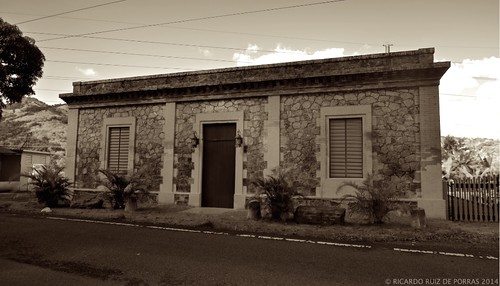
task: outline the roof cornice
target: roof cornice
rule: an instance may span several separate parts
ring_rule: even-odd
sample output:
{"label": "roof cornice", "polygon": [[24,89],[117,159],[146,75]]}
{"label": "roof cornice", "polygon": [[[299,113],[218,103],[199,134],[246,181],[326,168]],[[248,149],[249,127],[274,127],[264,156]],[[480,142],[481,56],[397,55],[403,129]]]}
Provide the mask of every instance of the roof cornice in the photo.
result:
{"label": "roof cornice", "polygon": [[275,89],[278,85],[282,90],[298,88],[339,88],[351,85],[370,85],[376,82],[380,84],[408,80],[425,80],[439,83],[441,77],[450,66],[449,62],[433,63],[433,56],[434,48],[412,51],[356,56],[275,64],[179,73],[106,80],[85,82],[75,82],[73,93],[63,94],[59,96],[69,104],[89,102],[107,101],[119,99],[140,99],[155,98],[161,101],[173,101],[192,100],[199,97],[219,97],[222,93],[227,97],[251,91],[256,95],[261,91]]}

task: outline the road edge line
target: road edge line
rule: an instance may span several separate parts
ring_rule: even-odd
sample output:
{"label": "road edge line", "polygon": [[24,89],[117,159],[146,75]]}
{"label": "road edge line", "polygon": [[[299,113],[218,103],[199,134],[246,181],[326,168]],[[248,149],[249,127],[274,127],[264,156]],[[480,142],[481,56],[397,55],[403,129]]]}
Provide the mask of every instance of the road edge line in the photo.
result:
{"label": "road edge line", "polygon": [[[194,233],[198,233],[214,235],[224,235],[228,236],[231,235],[237,237],[262,239],[263,240],[288,241],[286,242],[306,243],[338,247],[347,247],[359,249],[372,249],[372,246],[368,245],[332,242],[327,242],[318,240],[296,239],[291,238],[249,234],[232,234],[225,232],[211,231],[195,230],[183,228],[165,227],[150,225],[144,225],[129,223],[112,222],[106,221],[86,219],[71,218],[48,216],[44,218],[54,220],[71,221],[102,224],[112,225],[133,227],[172,231]],[[448,252],[442,251],[426,250],[403,248],[393,247],[392,250],[397,252],[427,254],[449,256],[468,258],[475,258],[491,260],[499,260],[499,258],[491,255],[476,255],[461,253]]]}

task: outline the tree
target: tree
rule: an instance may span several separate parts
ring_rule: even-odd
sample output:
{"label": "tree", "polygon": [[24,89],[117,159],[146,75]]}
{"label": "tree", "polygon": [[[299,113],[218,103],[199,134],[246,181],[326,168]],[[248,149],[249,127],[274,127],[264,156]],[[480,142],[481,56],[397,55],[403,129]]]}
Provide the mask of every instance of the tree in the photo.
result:
{"label": "tree", "polygon": [[2,117],[2,109],[6,107],[5,103],[9,104],[13,103],[20,102],[24,96],[32,95],[34,92],[32,88],[36,82],[43,74],[42,69],[44,64],[45,58],[43,54],[35,44],[35,40],[29,37],[24,36],[18,27],[10,24],[4,21],[0,17],[0,120]]}
{"label": "tree", "polygon": [[491,150],[495,150],[494,147],[490,149],[479,139],[474,139],[458,138],[451,136],[442,137],[441,148],[442,146],[442,174],[445,179],[462,178],[469,178],[494,174],[498,173],[498,167],[494,165],[496,153]]}

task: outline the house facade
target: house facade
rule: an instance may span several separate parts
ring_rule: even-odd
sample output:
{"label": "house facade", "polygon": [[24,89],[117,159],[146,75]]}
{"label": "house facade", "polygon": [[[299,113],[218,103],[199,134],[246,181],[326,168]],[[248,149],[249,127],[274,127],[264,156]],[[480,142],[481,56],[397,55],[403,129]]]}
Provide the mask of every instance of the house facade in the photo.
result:
{"label": "house facade", "polygon": [[361,182],[371,173],[405,191],[405,200],[413,201],[426,210],[427,216],[445,218],[445,200],[441,182],[440,122],[438,82],[449,67],[450,62],[433,62],[434,48],[409,51],[264,65],[73,83],[73,93],[59,95],[69,105],[66,172],[77,188],[97,188],[100,168],[123,172],[137,171],[146,168],[151,178],[151,191],[157,192],[159,202],[209,207],[244,208],[246,201],[255,191],[251,180],[270,174],[277,168],[284,170],[302,184],[301,193],[312,199],[331,200],[342,196],[339,186],[346,181]]}

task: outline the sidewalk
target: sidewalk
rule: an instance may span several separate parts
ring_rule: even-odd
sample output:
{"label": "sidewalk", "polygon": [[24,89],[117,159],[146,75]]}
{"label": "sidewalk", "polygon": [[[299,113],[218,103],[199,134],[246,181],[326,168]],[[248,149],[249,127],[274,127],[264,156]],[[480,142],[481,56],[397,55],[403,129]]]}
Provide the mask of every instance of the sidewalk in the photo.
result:
{"label": "sidewalk", "polygon": [[[323,226],[298,224],[294,222],[283,223],[263,220],[257,221],[246,219],[246,210],[241,210],[206,208],[193,208],[184,206],[168,205],[164,206],[148,205],[143,205],[135,212],[129,213],[122,210],[57,208],[47,215],[51,216],[132,223],[202,230],[221,231],[233,233],[244,233],[294,238],[311,239],[334,242],[342,242],[372,244],[386,244],[429,247],[427,248],[443,247],[454,249],[477,251],[487,250],[498,256],[499,234],[499,223],[479,223],[453,222],[444,220],[428,219],[426,228],[420,229],[411,228],[409,217],[392,216],[390,221],[383,225],[367,225],[355,222],[346,217],[346,225]],[[42,207],[35,200],[24,195],[0,194],[0,212],[5,212],[40,216]]]}

